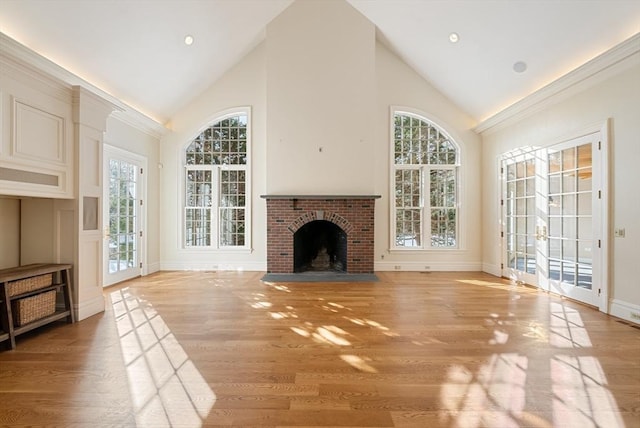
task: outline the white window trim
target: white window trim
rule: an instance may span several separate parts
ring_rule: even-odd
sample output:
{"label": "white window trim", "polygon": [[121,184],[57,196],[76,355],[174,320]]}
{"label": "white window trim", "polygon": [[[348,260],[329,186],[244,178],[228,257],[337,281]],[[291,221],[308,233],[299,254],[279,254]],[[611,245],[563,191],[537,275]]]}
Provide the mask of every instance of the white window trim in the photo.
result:
{"label": "white window trim", "polygon": [[[447,254],[466,253],[465,232],[466,215],[463,215],[463,202],[465,197],[463,184],[464,174],[463,161],[464,155],[461,143],[462,139],[449,129],[454,129],[438,118],[412,107],[392,105],[389,110],[389,133],[388,137],[389,155],[389,210],[390,214],[389,241],[388,253],[421,253],[446,252]],[[434,165],[441,169],[448,167],[457,171],[456,206],[457,213],[456,230],[456,247],[430,247],[430,234],[425,232],[424,225],[425,206],[422,207],[422,237],[423,247],[403,247],[395,245],[396,212],[395,201],[395,170],[404,166],[395,164],[395,146],[394,142],[395,132],[395,114],[408,115],[430,123],[439,129],[457,149],[457,159],[455,165]],[[405,165],[409,168],[424,167],[423,171],[427,170],[433,165],[425,164],[418,164],[414,165]],[[429,247],[425,245],[428,241]],[[426,193],[423,197],[427,197]]]}
{"label": "white window trim", "polygon": [[[252,117],[251,106],[246,106],[223,110],[214,114],[197,129],[180,148],[179,160],[181,159],[179,176],[181,180],[178,208],[180,212],[178,216],[178,225],[180,250],[194,254],[229,253],[243,254],[252,253],[252,202],[253,198],[252,191]],[[193,141],[198,136],[213,124],[234,116],[243,114],[247,116],[247,161],[245,165],[186,165],[186,150]],[[215,211],[215,223],[212,228],[211,246],[187,246],[185,234],[186,214],[186,172],[189,169],[213,170],[212,179],[212,184],[216,186],[216,190],[211,209]],[[245,170],[245,190],[246,194],[245,203],[245,246],[219,246],[219,238],[220,224],[218,220],[219,174],[220,170]]]}

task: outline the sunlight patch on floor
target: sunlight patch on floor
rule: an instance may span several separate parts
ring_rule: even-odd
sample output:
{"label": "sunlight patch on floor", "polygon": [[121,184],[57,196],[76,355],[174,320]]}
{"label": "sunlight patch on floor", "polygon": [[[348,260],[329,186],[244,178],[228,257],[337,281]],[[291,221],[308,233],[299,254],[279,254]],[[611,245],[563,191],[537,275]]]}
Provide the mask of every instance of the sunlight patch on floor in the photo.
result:
{"label": "sunlight patch on floor", "polygon": [[615,398],[607,387],[607,381],[598,359],[590,356],[573,356],[559,355],[551,360],[551,374],[553,381],[553,413],[555,426],[568,426],[622,428],[625,426],[620,416]]}
{"label": "sunlight patch on floor", "polygon": [[551,303],[550,332],[550,344],[559,348],[587,348],[592,347],[592,344],[584,324],[578,311],[559,303]]}
{"label": "sunlight patch on floor", "polygon": [[[514,353],[493,354],[475,370],[462,365],[451,365],[441,389],[440,401],[444,409],[440,415],[441,424],[458,428],[477,428],[484,427],[507,428],[525,426],[548,427],[590,427],[625,428],[615,398],[607,386],[607,380],[598,358],[583,354],[592,345],[585,325],[578,311],[561,303],[551,302],[549,309],[549,324],[531,320],[524,336],[538,342],[548,343],[553,348],[562,349],[562,353],[554,354],[546,364],[532,366],[527,357]],[[545,419],[544,415],[536,414],[535,409],[527,409],[527,388],[526,381],[528,375],[536,378],[535,383],[539,383],[539,379],[546,377],[550,385],[551,393],[548,397],[552,410],[551,420]],[[486,323],[495,327],[490,344],[506,345],[510,336],[505,328],[508,323],[502,322],[498,313],[490,313]],[[577,355],[566,355],[572,349],[576,350]]]}
{"label": "sunlight patch on floor", "polygon": [[164,321],[150,303],[133,295],[127,288],[110,293],[112,305],[128,379],[130,392],[136,419],[136,424],[140,427],[149,427],[179,426],[189,428],[200,428],[211,410],[216,400],[216,396],[183,349]]}
{"label": "sunlight patch on floor", "polygon": [[519,416],[523,413],[525,405],[525,388],[527,364],[527,358],[516,353],[507,353],[491,355],[487,362],[479,367],[476,373],[471,372],[465,366],[455,365],[450,368],[447,377],[448,381],[441,388],[441,402],[446,410],[441,413],[441,422],[449,424],[454,427],[489,427],[514,428],[519,427]]}
{"label": "sunlight patch on floor", "polygon": [[466,284],[481,286],[491,288],[498,288],[503,289],[510,286],[511,285],[500,282],[489,281],[479,280],[464,280],[460,279],[456,281]]}
{"label": "sunlight patch on floor", "polygon": [[347,363],[353,367],[360,371],[371,373],[378,373],[378,371],[373,367],[366,362],[365,359],[356,355],[341,355],[340,358]]}

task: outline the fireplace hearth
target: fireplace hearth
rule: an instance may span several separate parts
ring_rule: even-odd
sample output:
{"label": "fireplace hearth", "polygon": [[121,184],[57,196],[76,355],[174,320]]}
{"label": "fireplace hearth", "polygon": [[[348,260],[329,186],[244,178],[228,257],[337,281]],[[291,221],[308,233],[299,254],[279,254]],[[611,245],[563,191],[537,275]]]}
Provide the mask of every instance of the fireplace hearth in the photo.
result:
{"label": "fireplace hearth", "polygon": [[262,195],[267,202],[267,273],[273,274],[315,273],[320,272],[330,274],[373,274],[374,256],[374,202],[381,196],[373,195],[341,196],[307,195]]}

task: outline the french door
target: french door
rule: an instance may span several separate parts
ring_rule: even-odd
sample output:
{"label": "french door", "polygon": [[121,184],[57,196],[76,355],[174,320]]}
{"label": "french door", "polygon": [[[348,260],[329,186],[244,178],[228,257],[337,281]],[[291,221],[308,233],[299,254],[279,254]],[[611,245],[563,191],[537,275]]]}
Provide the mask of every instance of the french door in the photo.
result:
{"label": "french door", "polygon": [[140,276],[142,272],[141,256],[142,248],[142,181],[143,161],[132,154],[110,146],[105,146],[104,159],[105,184],[104,207],[103,217],[105,225],[104,248],[104,273],[103,284],[106,286],[135,277]]}
{"label": "french door", "polygon": [[503,275],[588,304],[604,308],[602,293],[603,259],[602,242],[606,236],[603,229],[602,173],[603,163],[601,133],[597,132],[543,149],[534,150],[503,158],[502,162],[503,180]]}

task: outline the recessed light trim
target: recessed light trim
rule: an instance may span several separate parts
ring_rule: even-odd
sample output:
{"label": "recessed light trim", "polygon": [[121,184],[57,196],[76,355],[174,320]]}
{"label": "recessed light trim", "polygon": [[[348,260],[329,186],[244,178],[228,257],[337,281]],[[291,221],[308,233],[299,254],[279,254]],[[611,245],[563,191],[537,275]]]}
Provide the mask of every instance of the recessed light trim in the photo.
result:
{"label": "recessed light trim", "polygon": [[194,37],[191,35],[186,35],[184,39],[184,41],[185,45],[189,46],[193,44],[194,42]]}
{"label": "recessed light trim", "polygon": [[460,38],[458,33],[454,32],[451,32],[449,36],[449,41],[452,43],[456,43],[458,42]]}
{"label": "recessed light trim", "polygon": [[513,66],[513,70],[517,73],[522,73],[526,71],[527,69],[527,65],[525,62],[521,61],[517,61]]}

